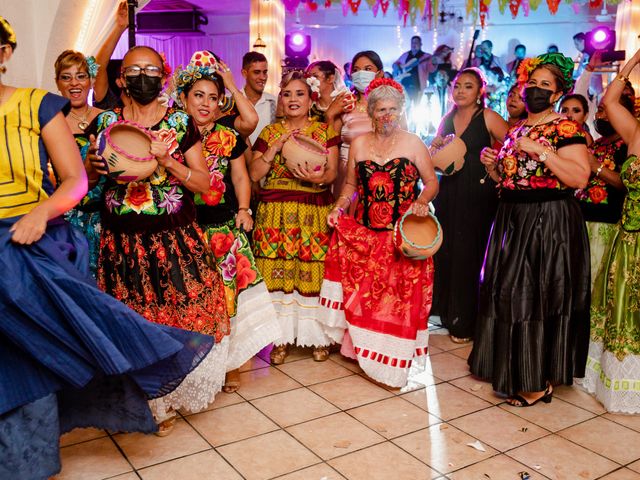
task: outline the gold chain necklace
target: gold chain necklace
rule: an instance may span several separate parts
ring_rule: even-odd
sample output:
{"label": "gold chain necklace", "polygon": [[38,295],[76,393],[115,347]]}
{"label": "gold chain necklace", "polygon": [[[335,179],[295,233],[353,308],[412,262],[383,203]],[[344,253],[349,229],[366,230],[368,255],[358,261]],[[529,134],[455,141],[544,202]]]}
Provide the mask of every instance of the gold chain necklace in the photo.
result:
{"label": "gold chain necklace", "polygon": [[390,147],[383,152],[381,149],[374,149],[374,139],[376,139],[375,133],[373,136],[371,141],[369,145],[372,158],[376,158],[380,160],[383,160],[382,165],[386,164],[390,159],[390,155],[393,151],[395,146],[398,134],[397,135],[397,131],[392,134]]}
{"label": "gold chain necklace", "polygon": [[80,130],[85,131],[89,124],[88,120],[92,107],[88,105],[87,104],[87,108],[84,114],[80,116],[75,113],[71,110],[69,113],[74,119],[78,120],[78,124],[77,125]]}
{"label": "gold chain necklace", "polygon": [[[554,112],[551,108],[547,113],[532,125],[521,135],[520,134],[525,127],[524,123],[518,130],[515,136],[521,138],[527,136],[533,129],[539,125],[543,124],[546,119]],[[486,178],[489,176],[489,172],[487,171],[484,177],[480,179],[480,184],[484,184],[486,182]]]}

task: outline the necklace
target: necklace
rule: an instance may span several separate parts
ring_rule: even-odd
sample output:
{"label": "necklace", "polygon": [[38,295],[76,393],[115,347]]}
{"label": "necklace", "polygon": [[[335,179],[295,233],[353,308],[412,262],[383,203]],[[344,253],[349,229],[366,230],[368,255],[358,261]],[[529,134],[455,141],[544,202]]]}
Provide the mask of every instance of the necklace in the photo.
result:
{"label": "necklace", "polygon": [[[370,151],[372,158],[377,158],[378,160],[382,160],[382,165],[386,164],[390,159],[390,155],[393,151],[396,143],[397,136],[397,132],[394,132],[391,136],[391,140],[389,148],[383,151],[381,148],[374,148],[376,143],[374,140],[376,139],[375,132],[370,143]],[[380,147],[380,145],[377,146]]]}
{"label": "necklace", "polygon": [[[552,108],[549,111],[532,125],[527,128],[527,129],[523,131],[525,127],[524,123],[517,131],[514,136],[520,138],[527,136],[534,128],[541,124],[543,124],[546,119],[554,112]],[[484,184],[486,182],[486,178],[489,176],[489,172],[487,171],[484,177],[480,179],[480,184]]]}
{"label": "necklace", "polygon": [[74,119],[78,120],[78,124],[77,125],[80,130],[84,131],[89,125],[88,119],[92,108],[91,106],[87,105],[87,108],[84,114],[80,116],[75,113],[71,110],[69,113]]}
{"label": "necklace", "polygon": [[297,130],[301,132],[307,129],[309,126],[311,122],[306,118],[305,118],[303,126],[299,127],[289,126],[284,118],[281,122],[283,127],[287,132],[289,132],[295,130]]}

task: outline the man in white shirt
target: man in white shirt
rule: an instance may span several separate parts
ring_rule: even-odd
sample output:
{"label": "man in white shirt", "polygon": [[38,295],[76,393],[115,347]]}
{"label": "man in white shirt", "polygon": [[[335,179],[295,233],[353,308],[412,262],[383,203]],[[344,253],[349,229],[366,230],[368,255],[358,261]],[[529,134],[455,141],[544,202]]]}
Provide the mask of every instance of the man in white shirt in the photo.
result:
{"label": "man in white shirt", "polygon": [[266,58],[262,53],[252,51],[247,53],[243,56],[242,67],[242,74],[246,82],[242,92],[251,102],[254,106],[259,118],[258,124],[255,130],[248,138],[251,144],[253,145],[264,127],[275,122],[275,117],[277,100],[275,96],[264,91],[266,83],[268,79],[268,64]]}

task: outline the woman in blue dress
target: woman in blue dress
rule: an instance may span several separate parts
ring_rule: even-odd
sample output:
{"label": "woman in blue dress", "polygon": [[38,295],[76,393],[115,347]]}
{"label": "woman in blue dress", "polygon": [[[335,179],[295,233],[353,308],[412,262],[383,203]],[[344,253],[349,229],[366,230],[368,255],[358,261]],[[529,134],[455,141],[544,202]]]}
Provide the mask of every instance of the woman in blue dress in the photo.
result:
{"label": "woman in blue dress", "polygon": [[[59,435],[77,427],[94,427],[119,431],[154,432],[163,418],[151,414],[175,403],[194,390],[211,367],[210,352],[216,343],[212,337],[150,323],[111,297],[98,290],[89,275],[86,242],[81,234],[59,217],[81,200],[87,191],[87,180],[80,155],[63,115],[70,107],[66,99],[37,89],[8,87],[0,82],[0,281],[0,411],[0,479],[47,479],[60,471]],[[7,21],[0,17],[0,72],[16,47],[16,36]],[[50,159],[60,181],[55,192],[47,168]]]}

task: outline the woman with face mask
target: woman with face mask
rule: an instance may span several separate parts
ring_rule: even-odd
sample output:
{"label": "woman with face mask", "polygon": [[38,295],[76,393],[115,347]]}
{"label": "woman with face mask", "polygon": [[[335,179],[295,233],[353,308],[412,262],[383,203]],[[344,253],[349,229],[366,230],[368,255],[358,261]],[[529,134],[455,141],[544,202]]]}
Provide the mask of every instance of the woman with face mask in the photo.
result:
{"label": "woman with face mask", "polygon": [[[91,152],[93,166],[99,174],[107,175],[102,212],[102,233],[97,280],[99,287],[153,322],[207,334],[215,338],[215,363],[200,391],[179,399],[185,409],[193,411],[204,408],[221,388],[224,380],[230,328],[223,285],[219,272],[209,264],[210,251],[196,222],[194,194],[210,194],[210,177],[203,155],[199,132],[192,118],[182,110],[166,107],[157,100],[166,79],[167,69],[161,56],[150,47],[134,47],[127,52],[122,63],[122,79],[130,103],[121,109],[108,110],[98,115],[90,129],[96,135],[121,119],[133,122],[150,130],[154,136],[149,153],[157,158],[158,166],[149,178],[135,182],[117,182],[109,177],[104,167],[104,159]],[[169,432],[175,421],[175,410],[160,412],[166,420],[161,427],[164,433]]]}
{"label": "woman with face mask", "polygon": [[[408,211],[420,216],[429,215],[429,203],[438,192],[438,184],[427,148],[419,137],[402,129],[400,123],[405,101],[404,88],[392,79],[374,79],[367,89],[368,112],[375,130],[357,137],[351,145],[346,183],[327,219],[328,224],[335,228],[327,256],[321,300],[324,310],[321,321],[333,332],[339,335],[333,339],[342,344],[341,354],[356,361],[369,377],[392,387],[403,387],[407,382],[412,361],[423,362],[428,346],[427,322],[431,303],[433,278],[433,259],[413,260],[401,255],[394,246],[393,231],[395,222]],[[355,216],[345,214],[356,191],[360,197]],[[419,182],[425,185],[421,192]]]}
{"label": "woman with face mask", "polygon": [[453,108],[442,120],[431,146],[439,146],[444,136],[453,134],[464,142],[467,148],[464,167],[453,175],[440,177],[440,193],[434,202],[436,213],[442,225],[444,233],[442,246],[435,256],[434,306],[432,314],[440,317],[443,326],[448,329],[452,341],[456,343],[469,343],[473,337],[477,318],[477,295],[479,278],[486,244],[497,205],[497,199],[494,182],[488,179],[480,158],[480,150],[502,140],[507,131],[507,124],[496,112],[485,107],[485,84],[481,72],[475,68],[461,70],[454,79],[452,88]]}
{"label": "woman with face mask", "polygon": [[587,374],[583,384],[587,390],[595,395],[607,411],[634,415],[640,414],[640,392],[637,387],[640,379],[640,259],[640,131],[637,120],[621,98],[632,71],[640,62],[640,50],[638,50],[609,84],[602,101],[606,118],[628,147],[627,158],[620,170],[620,178],[627,191],[620,222],[612,235],[596,277],[592,294],[591,315],[591,338],[587,366]]}
{"label": "woman with face mask", "polygon": [[[284,363],[290,344],[314,347],[313,356],[315,361],[327,361],[332,337],[321,324],[322,314],[319,298],[326,252],[329,242],[329,229],[325,220],[334,200],[328,185],[335,179],[337,166],[339,137],[328,124],[309,119],[312,92],[316,84],[301,71],[294,70],[282,76],[280,96],[285,118],[282,122],[271,124],[263,129],[253,147],[254,154],[249,169],[251,180],[257,182],[265,178],[264,184],[260,191],[253,238],[253,250],[257,266],[264,278],[277,312],[283,333],[270,353],[271,363],[275,365]],[[294,135],[309,137],[327,150],[325,166],[313,169],[302,162],[290,169],[282,155],[283,146]]]}
{"label": "woman with face mask", "polygon": [[[575,190],[575,197],[580,201],[580,205],[588,230],[590,246],[591,270],[591,283],[592,287],[598,271],[606,245],[610,243],[611,236],[616,230],[615,226],[620,220],[625,193],[625,188],[620,178],[620,170],[627,157],[627,148],[619,134],[614,130],[601,103],[595,114],[595,129],[600,136],[591,147],[589,159],[591,174],[587,188]],[[628,111],[633,112],[635,103],[628,97],[621,95],[620,102]]]}
{"label": "woman with face mask", "polygon": [[[89,274],[87,244],[81,233],[62,218],[63,214],[78,203],[87,192],[87,179],[82,159],[64,115],[70,108],[70,100],[39,89],[14,87],[0,82],[0,173],[0,261],[2,268],[0,279],[0,409],[0,479],[48,479],[60,472],[60,435],[75,428],[92,427],[117,431],[150,433],[158,429],[152,413],[172,404],[189,387],[204,386],[203,378],[215,357],[212,351],[215,341],[212,337],[152,323],[97,288]],[[0,72],[4,72],[17,46],[17,37],[9,23],[0,15]],[[57,172],[58,185],[55,191],[47,173],[48,160]]]}
{"label": "woman with face mask", "polygon": [[[362,51],[354,55],[351,64],[351,76],[355,78],[352,90],[356,100],[349,111],[343,111],[334,124],[334,128],[341,134],[340,159],[338,170],[338,174],[333,186],[333,190],[336,195],[342,191],[346,181],[348,157],[351,143],[358,137],[372,131],[373,127],[370,117],[367,112],[367,100],[364,93],[371,81],[384,76],[383,65],[381,60],[377,53],[372,51]],[[350,211],[350,213],[354,213],[355,203],[355,198]]]}
{"label": "woman with face mask", "polygon": [[556,53],[523,60],[518,72],[528,116],[525,121],[511,128],[499,153],[489,148],[483,150],[481,158],[487,172],[497,184],[500,200],[488,244],[480,280],[479,309],[478,322],[469,364],[474,375],[491,381],[494,390],[508,396],[507,402],[514,407],[528,407],[540,402],[551,402],[554,385],[563,384],[571,385],[574,377],[584,376],[589,330],[589,250],[587,233],[573,189],[586,187],[590,172],[585,134],[578,124],[554,112],[554,105],[572,85],[573,60]]}

